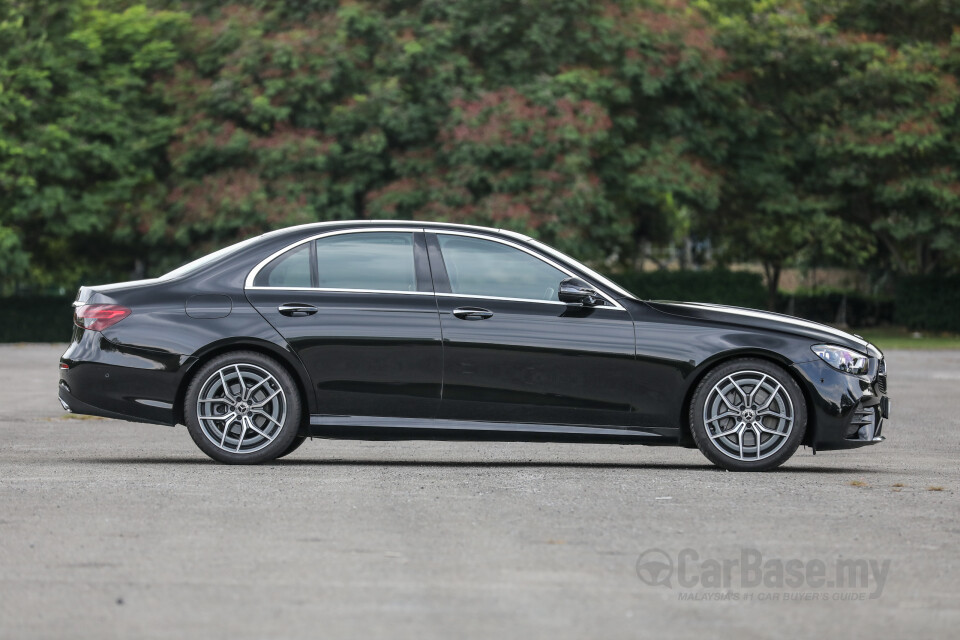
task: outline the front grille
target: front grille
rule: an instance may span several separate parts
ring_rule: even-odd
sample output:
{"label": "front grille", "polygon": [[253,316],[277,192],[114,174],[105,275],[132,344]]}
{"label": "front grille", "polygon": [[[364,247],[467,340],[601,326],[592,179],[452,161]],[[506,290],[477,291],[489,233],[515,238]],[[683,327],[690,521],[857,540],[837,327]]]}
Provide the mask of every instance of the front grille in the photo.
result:
{"label": "front grille", "polygon": [[858,406],[854,412],[851,421],[846,430],[846,438],[860,440],[871,440],[875,437],[877,430],[877,409],[875,406],[869,407]]}
{"label": "front grille", "polygon": [[879,364],[877,377],[876,380],[876,385],[879,392],[886,395],[887,389],[887,377],[885,360],[881,360]]}

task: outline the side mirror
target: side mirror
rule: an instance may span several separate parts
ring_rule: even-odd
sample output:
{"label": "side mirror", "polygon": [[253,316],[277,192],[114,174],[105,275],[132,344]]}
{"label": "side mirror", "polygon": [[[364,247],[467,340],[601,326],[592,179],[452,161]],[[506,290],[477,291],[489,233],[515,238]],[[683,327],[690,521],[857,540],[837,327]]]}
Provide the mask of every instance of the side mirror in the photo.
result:
{"label": "side mirror", "polygon": [[558,293],[559,300],[568,304],[573,304],[591,307],[602,304],[601,300],[598,296],[596,291],[590,287],[587,283],[577,278],[568,278],[560,282]]}

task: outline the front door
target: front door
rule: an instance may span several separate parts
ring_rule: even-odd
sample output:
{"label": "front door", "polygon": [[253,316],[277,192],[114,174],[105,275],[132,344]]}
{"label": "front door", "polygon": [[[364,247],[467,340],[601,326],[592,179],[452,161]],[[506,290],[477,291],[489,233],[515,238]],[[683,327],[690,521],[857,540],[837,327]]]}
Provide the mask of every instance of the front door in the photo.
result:
{"label": "front door", "polygon": [[522,423],[633,426],[637,423],[634,330],[630,314],[609,298],[602,307],[578,307],[561,303],[557,296],[560,281],[572,275],[551,261],[509,241],[468,233],[427,231],[444,343],[444,385],[440,416],[448,419]]}
{"label": "front door", "polygon": [[440,324],[429,271],[422,231],[373,229],[330,233],[301,242],[267,264],[255,275],[253,286],[246,289],[248,299],[291,345],[309,372],[321,415],[435,418],[440,399],[442,378],[442,353]]}

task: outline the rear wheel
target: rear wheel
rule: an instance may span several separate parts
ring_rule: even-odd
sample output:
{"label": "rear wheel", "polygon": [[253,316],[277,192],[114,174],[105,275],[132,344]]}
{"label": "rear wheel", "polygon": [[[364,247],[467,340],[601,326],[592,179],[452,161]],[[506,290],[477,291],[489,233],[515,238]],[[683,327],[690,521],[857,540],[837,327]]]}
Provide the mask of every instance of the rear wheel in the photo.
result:
{"label": "rear wheel", "polygon": [[293,450],[301,417],[301,403],[296,385],[287,371],[273,359],[256,352],[238,351],[216,357],[200,369],[187,390],[184,411],[189,432],[197,446],[214,460],[234,464],[255,464],[275,459]]}
{"label": "rear wheel", "polygon": [[705,456],[720,467],[735,471],[761,471],[775,468],[791,457],[804,437],[807,419],[806,403],[798,385],[784,369],[764,360],[744,358],[721,365],[708,373],[698,386],[691,401],[689,418],[693,437],[698,447]]}

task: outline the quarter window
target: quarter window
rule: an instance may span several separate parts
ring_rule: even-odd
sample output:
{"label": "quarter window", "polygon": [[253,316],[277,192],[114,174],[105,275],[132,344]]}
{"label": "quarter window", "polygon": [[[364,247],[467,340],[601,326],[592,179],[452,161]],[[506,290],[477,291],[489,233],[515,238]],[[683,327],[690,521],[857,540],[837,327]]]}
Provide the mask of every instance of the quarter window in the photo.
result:
{"label": "quarter window", "polygon": [[285,288],[309,288],[311,284],[310,246],[306,244],[290,250],[272,261],[257,274],[253,286],[259,286]]}
{"label": "quarter window", "polygon": [[550,301],[557,301],[559,284],[568,275],[532,255],[511,246],[492,241],[471,237],[447,234],[437,234],[453,294],[488,296]]}

